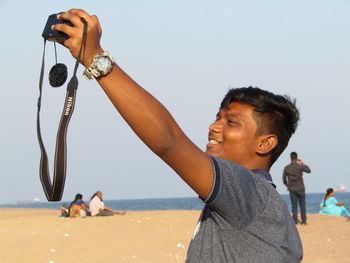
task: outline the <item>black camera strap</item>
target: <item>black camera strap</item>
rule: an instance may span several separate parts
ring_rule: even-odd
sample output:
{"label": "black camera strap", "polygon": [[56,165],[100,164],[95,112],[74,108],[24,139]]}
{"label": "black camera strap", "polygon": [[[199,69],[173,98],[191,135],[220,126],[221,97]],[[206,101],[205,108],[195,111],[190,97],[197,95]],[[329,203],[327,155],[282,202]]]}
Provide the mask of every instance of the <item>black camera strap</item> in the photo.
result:
{"label": "black camera strap", "polygon": [[78,80],[76,75],[79,64],[79,62],[83,48],[86,42],[87,26],[87,22],[83,18],[84,28],[82,42],[75,65],[73,75],[67,86],[67,91],[63,109],[56,137],[55,158],[54,166],[53,183],[51,183],[48,158],[41,134],[40,121],[40,114],[42,95],[42,91],[45,62],[45,55],[46,39],[44,39],[44,45],[41,70],[39,84],[39,96],[37,106],[38,107],[37,114],[37,132],[38,140],[41,152],[40,167],[39,174],[40,172],[40,178],[46,197],[48,201],[60,201],[62,197],[65,183],[67,162],[67,147],[66,136],[70,119],[73,113],[78,85]]}

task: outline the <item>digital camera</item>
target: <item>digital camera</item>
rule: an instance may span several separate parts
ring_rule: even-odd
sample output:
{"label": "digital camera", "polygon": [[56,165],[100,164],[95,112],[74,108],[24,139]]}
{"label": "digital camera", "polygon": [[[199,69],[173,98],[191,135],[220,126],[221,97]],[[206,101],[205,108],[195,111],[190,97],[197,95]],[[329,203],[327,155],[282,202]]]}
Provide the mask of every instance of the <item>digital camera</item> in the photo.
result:
{"label": "digital camera", "polygon": [[43,31],[42,36],[45,39],[49,41],[62,42],[64,42],[68,37],[66,34],[60,31],[56,31],[51,29],[51,26],[57,24],[66,24],[70,26],[74,26],[73,25],[71,22],[64,20],[57,19],[57,15],[63,13],[61,12],[62,13],[53,14],[49,16],[46,24]]}

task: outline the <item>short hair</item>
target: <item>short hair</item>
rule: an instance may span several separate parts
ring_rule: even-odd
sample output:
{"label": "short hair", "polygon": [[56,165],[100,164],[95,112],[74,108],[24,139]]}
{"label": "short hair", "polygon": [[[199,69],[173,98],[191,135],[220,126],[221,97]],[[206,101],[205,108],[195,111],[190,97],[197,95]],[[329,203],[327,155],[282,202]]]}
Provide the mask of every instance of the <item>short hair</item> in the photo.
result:
{"label": "short hair", "polygon": [[296,160],[298,158],[298,154],[295,152],[291,152],[290,154],[290,158],[294,160]]}
{"label": "short hair", "polygon": [[230,88],[221,103],[220,109],[225,109],[231,102],[236,102],[249,105],[254,108],[253,117],[257,124],[256,136],[271,133],[277,136],[278,140],[277,146],[271,151],[270,164],[271,165],[275,162],[287,146],[290,138],[295,131],[300,117],[299,111],[296,106],[296,100],[286,95],[276,95],[268,91],[256,87],[248,86],[250,87],[234,88]]}

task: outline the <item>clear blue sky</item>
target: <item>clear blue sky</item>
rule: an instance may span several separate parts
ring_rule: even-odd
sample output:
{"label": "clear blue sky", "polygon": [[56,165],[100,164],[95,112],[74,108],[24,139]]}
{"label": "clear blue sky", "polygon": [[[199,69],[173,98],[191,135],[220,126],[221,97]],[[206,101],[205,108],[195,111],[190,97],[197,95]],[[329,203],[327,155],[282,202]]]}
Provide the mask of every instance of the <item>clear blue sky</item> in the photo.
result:
{"label": "clear blue sky", "polygon": [[[280,193],[287,193],[281,178],[284,165],[288,164],[290,151],[297,151],[302,159],[311,167],[313,173],[305,175],[305,183],[308,192],[322,192],[329,187],[337,188],[341,183],[350,188],[349,150],[350,110],[350,3],[346,1],[289,1],[146,1],[38,1],[0,0],[1,64],[0,114],[1,120],[0,153],[0,204],[21,200],[45,199],[39,179],[39,161],[40,155],[36,134],[36,105],[38,94],[38,83],[43,44],[41,34],[48,15],[74,7],[86,9],[89,13],[98,15],[103,28],[102,45],[135,80],[160,100],[170,111],[189,137],[201,148],[206,149],[208,125],[214,120],[220,102],[229,87],[256,86],[277,93],[296,97],[301,113],[301,121],[297,131],[286,150],[271,170],[272,175]],[[196,196],[162,161],[143,145],[122,120],[96,82],[84,80],[81,66],[79,72],[80,86],[75,110],[68,132],[68,169],[64,200],[71,200],[78,191],[87,199],[95,190],[102,190],[106,199],[113,199]],[[54,89],[49,86],[46,78],[43,97],[42,120],[42,131],[52,165],[55,137],[66,88]],[[71,76],[73,69],[73,59],[65,48],[58,46],[58,60],[67,64]],[[54,62],[53,43],[47,43],[46,74]]]}

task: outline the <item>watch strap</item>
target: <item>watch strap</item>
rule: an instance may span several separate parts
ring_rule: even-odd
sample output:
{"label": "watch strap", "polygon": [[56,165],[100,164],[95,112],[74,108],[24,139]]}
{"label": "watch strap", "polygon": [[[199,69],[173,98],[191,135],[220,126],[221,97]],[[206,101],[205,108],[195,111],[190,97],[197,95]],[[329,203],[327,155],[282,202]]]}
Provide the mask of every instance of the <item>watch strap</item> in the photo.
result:
{"label": "watch strap", "polygon": [[85,69],[83,73],[83,76],[87,78],[88,79],[93,79],[99,77],[100,74],[99,73],[93,66],[92,64],[91,66]]}

